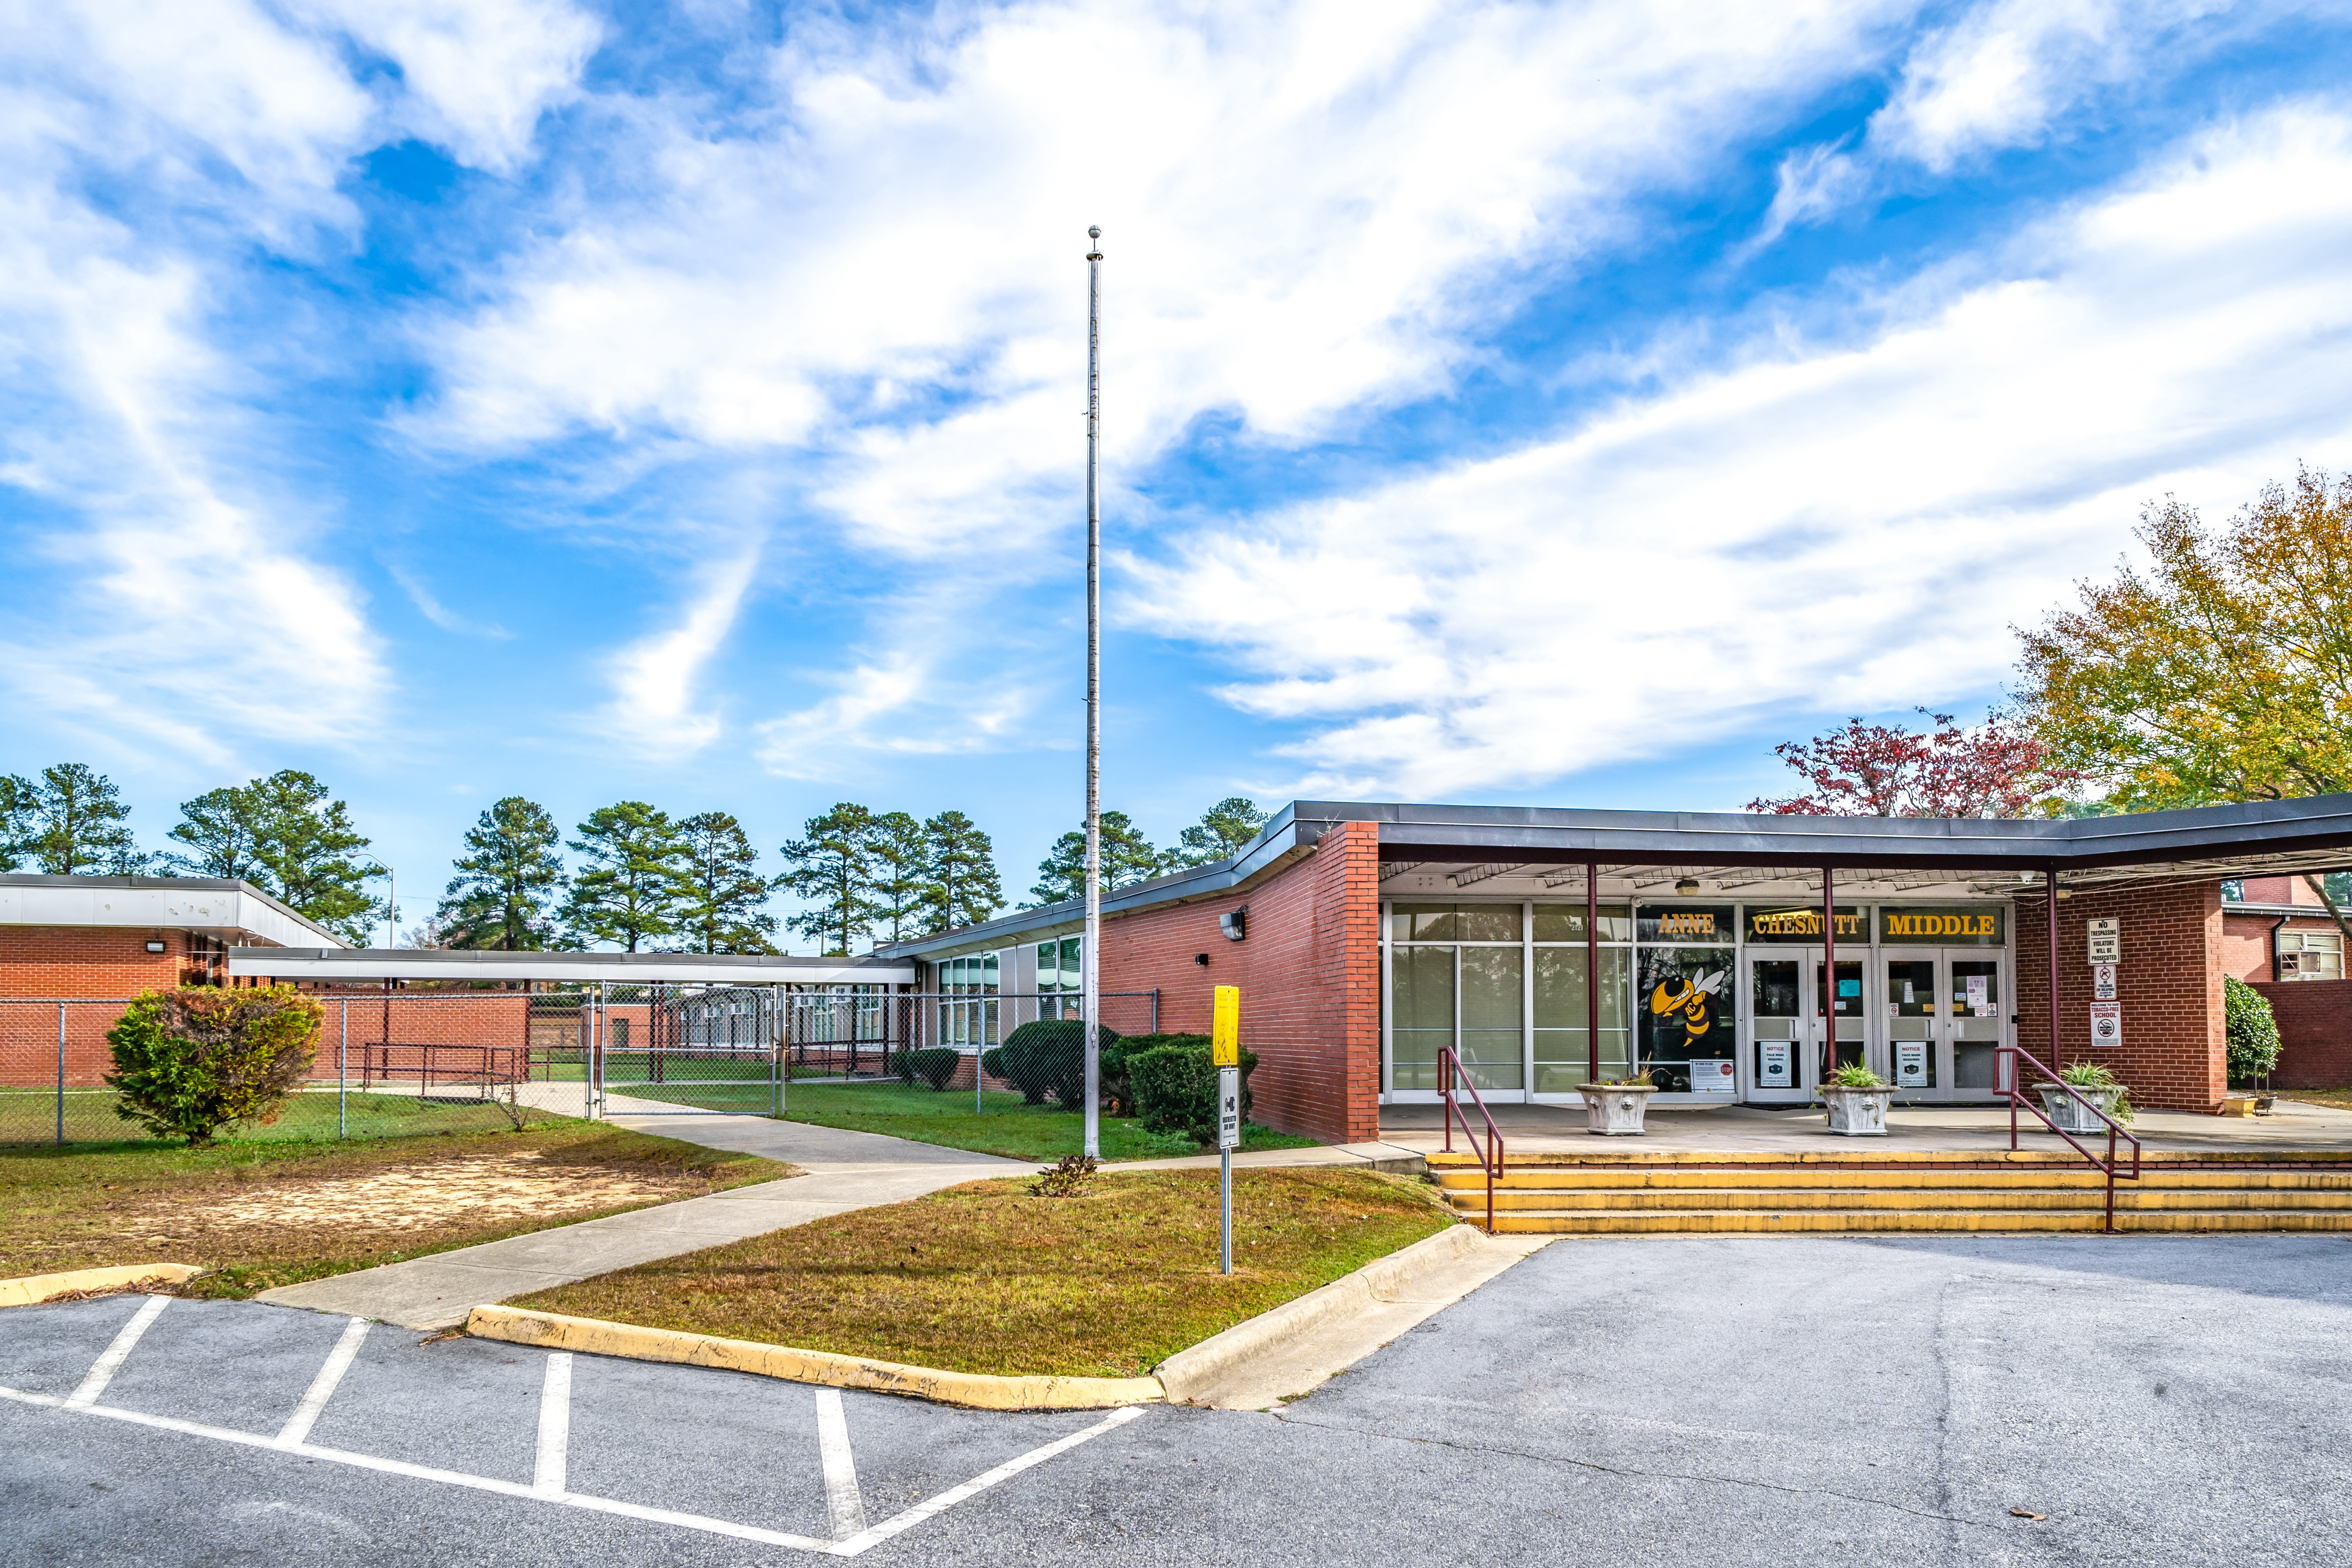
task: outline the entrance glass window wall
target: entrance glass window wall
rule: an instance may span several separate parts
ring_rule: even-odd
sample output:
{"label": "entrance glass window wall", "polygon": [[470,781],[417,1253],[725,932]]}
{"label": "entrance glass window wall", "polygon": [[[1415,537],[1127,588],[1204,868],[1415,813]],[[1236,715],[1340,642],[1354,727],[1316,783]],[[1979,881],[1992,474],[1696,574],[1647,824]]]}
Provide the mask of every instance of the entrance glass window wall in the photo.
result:
{"label": "entrance glass window wall", "polygon": [[[1986,1100],[1995,1092],[1995,1052],[2011,1035],[2007,904],[1843,905],[1836,911],[1836,972],[1827,971],[1820,906],[1680,900],[1601,906],[1598,935],[1602,1076],[1612,1079],[1646,1067],[1664,1104],[1806,1103],[1814,1099],[1832,1039],[1838,1065],[1866,1064],[1915,1101]],[[1584,904],[1464,900],[1449,903],[1391,903],[1383,907],[1383,1094],[1403,1101],[1434,1097],[1438,1049],[1454,1046],[1482,1095],[1507,1100],[1571,1100],[1588,1075],[1586,910]]]}

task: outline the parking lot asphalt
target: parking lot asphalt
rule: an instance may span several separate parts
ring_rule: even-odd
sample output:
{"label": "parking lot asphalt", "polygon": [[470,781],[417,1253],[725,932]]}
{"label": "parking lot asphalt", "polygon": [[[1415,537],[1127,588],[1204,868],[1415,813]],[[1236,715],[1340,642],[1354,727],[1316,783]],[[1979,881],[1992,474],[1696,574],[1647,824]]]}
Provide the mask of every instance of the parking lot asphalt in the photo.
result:
{"label": "parking lot asphalt", "polygon": [[2022,1238],[1622,1237],[1558,1242],[1314,1393],[1266,1415],[1150,1406],[1126,1413],[985,1414],[685,1367],[648,1365],[409,1331],[273,1306],[121,1297],[0,1311],[0,1562],[10,1563],[757,1563],[853,1554],[870,1563],[2198,1563],[2326,1564],[2352,1561],[2352,1247],[2331,1237]]}

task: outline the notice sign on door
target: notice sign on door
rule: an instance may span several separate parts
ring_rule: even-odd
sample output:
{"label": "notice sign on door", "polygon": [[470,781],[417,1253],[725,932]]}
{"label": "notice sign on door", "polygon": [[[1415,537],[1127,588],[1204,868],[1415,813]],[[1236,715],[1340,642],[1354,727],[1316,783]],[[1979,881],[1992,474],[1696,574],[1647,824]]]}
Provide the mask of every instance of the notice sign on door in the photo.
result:
{"label": "notice sign on door", "polygon": [[1903,1087],[1922,1087],[1927,1084],[1927,1041],[1898,1041],[1894,1044],[1896,1085]]}
{"label": "notice sign on door", "polygon": [[1966,1001],[1972,1016],[1986,1016],[1990,1009],[1989,977],[1981,974],[1966,976]]}
{"label": "notice sign on door", "polygon": [[2090,1005],[2091,1022],[2091,1043],[2095,1047],[2108,1048],[2119,1047],[2122,1043],[2120,1008],[2120,1002],[2095,1002]]}
{"label": "notice sign on door", "polygon": [[1730,1095],[1736,1093],[1735,1062],[1728,1060],[1700,1060],[1690,1062],[1691,1089],[1693,1093]]}
{"label": "notice sign on door", "polygon": [[2091,918],[2087,923],[2088,961],[2091,964],[2120,963],[2120,920],[2115,917]]}
{"label": "notice sign on door", "polygon": [[2094,965],[2094,1001],[2113,1002],[2118,999],[2116,981],[2116,966],[2112,963],[2098,963]]}
{"label": "notice sign on door", "polygon": [[1794,1088],[1792,1070],[1793,1063],[1791,1042],[1785,1040],[1759,1040],[1759,1088]]}

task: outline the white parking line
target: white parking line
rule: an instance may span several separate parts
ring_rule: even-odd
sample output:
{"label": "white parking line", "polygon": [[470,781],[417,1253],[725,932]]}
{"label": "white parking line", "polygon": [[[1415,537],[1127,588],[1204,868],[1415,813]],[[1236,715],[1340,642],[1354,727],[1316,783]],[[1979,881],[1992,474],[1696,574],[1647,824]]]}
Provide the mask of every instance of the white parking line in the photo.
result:
{"label": "white parking line", "polygon": [[148,1298],[93,1364],[78,1389],[64,1402],[68,1408],[85,1409],[94,1405],[144,1332],[173,1298],[155,1296]]}
{"label": "white parking line", "polygon": [[351,1319],[298,1407],[274,1439],[274,1446],[282,1448],[293,1448],[304,1443],[334,1391],[354,1360],[369,1327],[365,1319]]}
{"label": "white parking line", "polygon": [[845,1541],[865,1531],[866,1525],[840,1392],[833,1387],[817,1390],[815,1401],[819,1446],[831,1531],[835,1541]]}
{"label": "white parking line", "polygon": [[572,1368],[572,1352],[553,1352],[548,1356],[540,1414],[532,1489],[544,1494],[562,1494],[565,1489],[568,1456],[569,1413]]}
{"label": "white parking line", "polygon": [[[1028,1452],[843,1541],[826,1541],[711,1518],[564,1491],[548,1492],[529,1485],[300,1443],[282,1449],[274,1437],[0,1386],[0,1398],[272,1452],[513,1498],[619,1516],[795,1550],[846,1557],[854,1556],[1035,1465],[1115,1429],[1144,1414],[1139,1405],[1114,1410],[1097,1424]],[[128,1327],[107,1353],[120,1364],[117,1348],[125,1355],[135,1338]]]}

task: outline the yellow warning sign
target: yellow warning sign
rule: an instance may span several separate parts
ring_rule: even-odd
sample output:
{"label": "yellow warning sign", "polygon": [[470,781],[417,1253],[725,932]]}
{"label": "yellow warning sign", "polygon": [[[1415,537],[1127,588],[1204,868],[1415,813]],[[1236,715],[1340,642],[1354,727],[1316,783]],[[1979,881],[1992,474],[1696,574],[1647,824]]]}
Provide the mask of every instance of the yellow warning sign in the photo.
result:
{"label": "yellow warning sign", "polygon": [[1214,988],[1213,1024],[1213,1065],[1219,1067],[1237,1067],[1239,1063],[1239,987],[1231,985],[1220,985]]}

